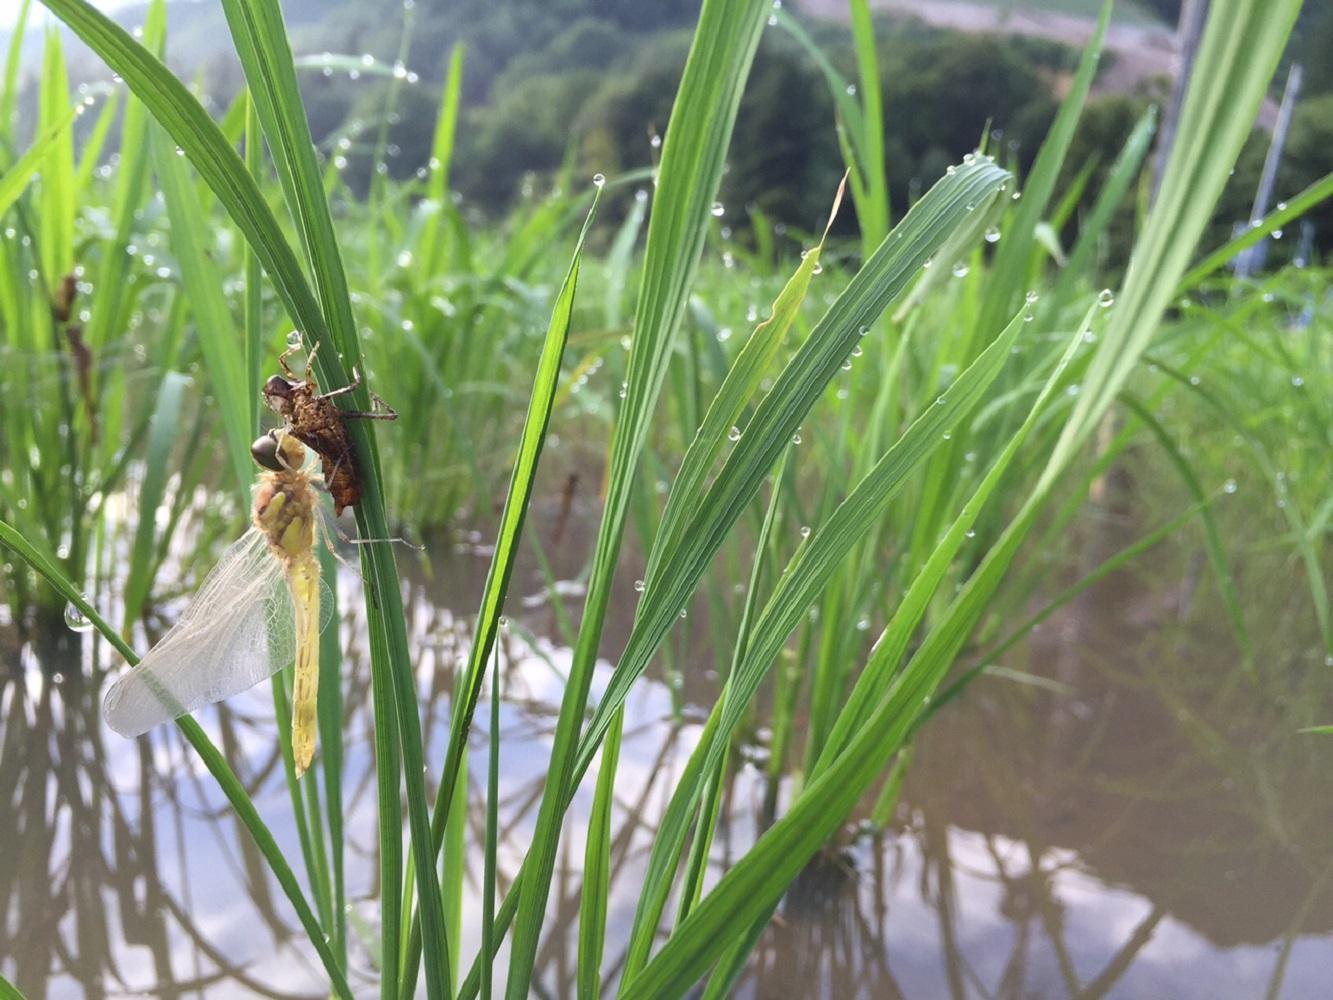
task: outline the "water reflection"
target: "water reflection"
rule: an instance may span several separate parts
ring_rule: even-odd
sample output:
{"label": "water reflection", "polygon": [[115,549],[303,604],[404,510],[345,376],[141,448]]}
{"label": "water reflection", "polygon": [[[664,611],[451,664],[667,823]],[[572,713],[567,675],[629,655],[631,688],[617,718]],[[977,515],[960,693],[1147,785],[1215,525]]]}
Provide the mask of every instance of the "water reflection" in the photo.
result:
{"label": "water reflection", "polygon": [[[1044,626],[1006,665],[1059,681],[1062,692],[987,677],[932,722],[918,743],[896,819],[886,832],[854,831],[819,855],[793,886],[736,989],[741,996],[895,997],[1316,996],[1333,967],[1333,801],[1326,792],[1333,742],[1295,734],[1298,727],[1333,718],[1329,671],[1312,668],[1309,622],[1283,619],[1248,675],[1236,662],[1230,638],[1205,606],[1185,614],[1184,597],[1147,594],[1142,582],[1122,574]],[[173,729],[128,742],[103,730],[95,712],[106,653],[88,637],[63,636],[26,647],[0,674],[0,844],[7,845],[0,869],[0,971],[32,998],[148,991],[155,996],[321,996],[321,970],[251,843]],[[618,973],[656,822],[695,741],[715,684],[699,672],[681,690],[649,677],[629,699],[615,812],[606,972]],[[530,600],[503,637],[500,887],[508,888],[533,829],[568,656],[555,607]],[[345,797],[351,977],[357,995],[375,993],[377,838],[368,671],[359,608],[347,600]],[[486,561],[481,554],[442,553],[430,567],[406,566],[406,595],[431,761],[443,758],[450,693],[466,651],[466,631],[451,609],[470,611]],[[202,717],[291,859],[301,853],[277,751],[271,702],[263,686]],[[572,808],[550,902],[554,919],[538,958],[541,995],[570,996],[575,977],[582,835],[592,793],[584,788]],[[714,880],[761,832],[768,790],[759,766],[745,765],[729,781],[709,878]],[[467,788],[471,843],[482,841],[485,709],[479,711]],[[479,910],[480,861],[466,872],[467,912]],[[480,946],[476,921],[464,921],[464,953]]]}

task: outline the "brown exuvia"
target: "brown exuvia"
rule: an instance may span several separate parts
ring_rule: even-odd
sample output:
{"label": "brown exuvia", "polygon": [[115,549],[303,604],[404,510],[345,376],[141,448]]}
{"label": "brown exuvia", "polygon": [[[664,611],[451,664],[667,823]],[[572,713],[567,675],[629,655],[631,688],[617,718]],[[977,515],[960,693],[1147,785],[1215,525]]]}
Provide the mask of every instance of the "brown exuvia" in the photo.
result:
{"label": "brown exuvia", "polygon": [[318,343],[308,356],[304,376],[298,379],[287,363],[287,357],[299,348],[291,346],[278,360],[284,374],[271,376],[263,386],[264,402],[284,419],[287,431],[320,456],[324,481],[333,500],[337,515],[358,502],[362,491],[360,472],[346,425],[347,419],[396,419],[397,413],[372,394],[372,399],[379,408],[371,411],[342,410],[331,401],[334,397],[353,391],[362,383],[359,373],[353,368],[353,380],[349,385],[321,394],[313,373],[312,364],[318,347]]}

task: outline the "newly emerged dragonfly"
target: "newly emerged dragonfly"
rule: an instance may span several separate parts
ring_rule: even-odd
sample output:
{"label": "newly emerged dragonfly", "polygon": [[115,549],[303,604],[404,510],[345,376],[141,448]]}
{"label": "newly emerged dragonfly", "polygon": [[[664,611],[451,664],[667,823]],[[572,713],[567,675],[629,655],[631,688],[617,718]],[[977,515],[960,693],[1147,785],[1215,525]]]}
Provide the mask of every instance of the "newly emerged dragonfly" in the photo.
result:
{"label": "newly emerged dragonfly", "polygon": [[353,368],[353,380],[348,386],[321,393],[314,376],[313,363],[319,344],[315,345],[307,358],[303,376],[298,378],[287,363],[287,357],[301,349],[302,343],[299,332],[293,331],[288,340],[288,349],[278,358],[283,374],[271,376],[263,385],[263,396],[267,405],[284,419],[287,431],[316,452],[321,458],[324,481],[334,502],[336,516],[359,501],[362,489],[360,474],[346,425],[348,419],[395,420],[398,414],[372,393],[371,398],[376,408],[369,411],[341,410],[331,400],[336,397],[353,391],[362,384],[359,372]]}
{"label": "newly emerged dragonfly", "polygon": [[332,601],[321,597],[329,589],[321,580],[315,546],[319,508],[311,476],[301,469],[307,452],[297,438],[279,430],[257,439],[251,448],[254,459],[264,470],[254,496],[251,528],[227,549],[180,618],[150,652],[106,693],[103,716],[114,732],[135,737],[158,725],[248,689],[296,659],[292,714],[292,748],[298,777],[310,766],[315,750],[319,633],[331,615]]}

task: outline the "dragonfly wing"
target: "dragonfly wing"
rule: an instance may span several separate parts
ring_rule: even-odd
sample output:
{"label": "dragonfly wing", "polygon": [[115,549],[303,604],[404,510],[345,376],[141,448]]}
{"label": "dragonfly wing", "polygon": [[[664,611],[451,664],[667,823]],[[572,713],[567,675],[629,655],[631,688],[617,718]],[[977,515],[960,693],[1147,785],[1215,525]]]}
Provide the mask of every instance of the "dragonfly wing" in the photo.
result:
{"label": "dragonfly wing", "polygon": [[225,552],[179,620],[153,649],[109,690],[104,702],[104,717],[114,732],[135,737],[160,724],[250,688],[292,660],[294,645],[293,611],[281,564],[270,552],[264,536],[252,528]]}

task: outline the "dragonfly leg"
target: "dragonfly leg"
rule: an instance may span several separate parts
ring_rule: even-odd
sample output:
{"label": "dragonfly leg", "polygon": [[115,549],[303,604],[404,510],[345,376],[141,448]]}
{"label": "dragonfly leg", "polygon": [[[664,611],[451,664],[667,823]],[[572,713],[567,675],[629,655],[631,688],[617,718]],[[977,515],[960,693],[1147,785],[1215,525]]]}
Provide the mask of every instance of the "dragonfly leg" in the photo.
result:
{"label": "dragonfly leg", "polygon": [[[395,420],[398,416],[397,412],[373,391],[369,393],[374,408],[368,411],[346,410],[339,412],[344,419],[364,419]],[[363,381],[362,375],[354,365],[352,371],[353,381],[346,386],[321,394],[318,399],[325,400],[351,392],[360,386]]]}
{"label": "dragonfly leg", "polygon": [[317,396],[316,398],[322,400],[330,399],[353,391],[362,384],[362,378],[356,366],[353,366],[352,371],[353,380],[350,383],[340,388],[330,390]]}
{"label": "dragonfly leg", "polygon": [[287,358],[301,349],[300,341],[289,346],[279,355],[278,362],[286,378],[291,381],[297,381],[296,375],[287,362]]}

